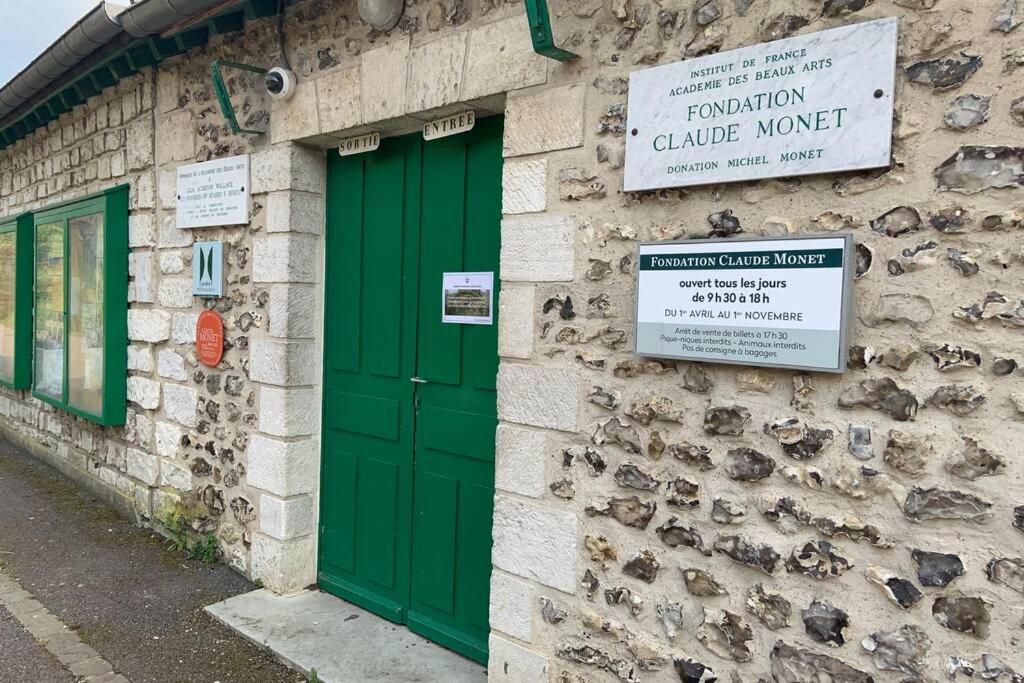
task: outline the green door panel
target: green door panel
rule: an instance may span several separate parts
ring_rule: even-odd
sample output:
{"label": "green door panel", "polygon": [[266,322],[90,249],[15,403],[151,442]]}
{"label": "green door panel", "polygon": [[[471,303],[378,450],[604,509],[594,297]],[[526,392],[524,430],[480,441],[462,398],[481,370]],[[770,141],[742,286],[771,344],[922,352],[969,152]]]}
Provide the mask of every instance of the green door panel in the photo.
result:
{"label": "green door panel", "polygon": [[414,137],[383,140],[378,153],[344,158],[331,154],[328,171],[327,252],[325,317],[326,323],[319,585],[363,607],[396,621],[403,621],[408,608],[413,458],[413,386],[409,379],[415,373],[415,325],[417,301],[414,276],[418,265],[419,209],[421,146]]}
{"label": "green door panel", "polygon": [[[442,276],[444,272],[493,272],[497,291],[500,235],[501,118],[479,120],[473,132],[424,144],[417,369],[427,384],[419,384],[414,482],[413,565],[430,567],[429,573],[414,569],[409,620],[411,628],[483,662],[487,651],[491,534],[494,485],[494,444],[496,424],[497,316],[491,326],[441,323]],[[492,306],[496,307],[498,291],[492,293]]]}
{"label": "green door panel", "polygon": [[424,144],[420,135],[384,139],[378,152],[341,158],[332,154],[328,176],[325,373],[319,580],[322,587],[478,661],[486,662],[493,502],[497,356],[497,292],[492,292],[493,325],[442,324],[441,319],[442,277],[444,272],[492,271],[497,290],[501,208],[501,117],[478,120],[472,132]]}

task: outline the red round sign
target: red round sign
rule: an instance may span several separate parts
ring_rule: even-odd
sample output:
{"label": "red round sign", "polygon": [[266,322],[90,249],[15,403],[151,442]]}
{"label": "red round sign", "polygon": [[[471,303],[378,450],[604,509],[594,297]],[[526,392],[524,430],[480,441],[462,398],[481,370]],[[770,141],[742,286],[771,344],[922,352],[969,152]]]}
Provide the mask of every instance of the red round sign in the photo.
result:
{"label": "red round sign", "polygon": [[224,341],[224,328],[222,319],[219,313],[212,309],[206,309],[199,315],[196,330],[196,351],[198,360],[208,366],[216,366],[222,358]]}

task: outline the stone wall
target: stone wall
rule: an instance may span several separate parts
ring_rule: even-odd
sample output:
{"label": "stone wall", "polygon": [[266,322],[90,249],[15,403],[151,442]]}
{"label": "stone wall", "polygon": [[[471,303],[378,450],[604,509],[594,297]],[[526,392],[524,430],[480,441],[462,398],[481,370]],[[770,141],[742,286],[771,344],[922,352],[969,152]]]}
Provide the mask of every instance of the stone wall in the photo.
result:
{"label": "stone wall", "polygon": [[[561,65],[533,54],[522,8],[514,4],[414,2],[396,28],[384,35],[360,24],[352,2],[307,0],[288,10],[288,52],[301,84],[294,100],[270,107],[251,82],[231,81],[244,125],[270,125],[268,136],[230,136],[212,98],[207,64],[218,55],[258,64],[276,60],[273,21],[258,21],[120,85],[0,155],[0,212],[8,215],[115,183],[117,168],[132,185],[131,419],[126,429],[100,430],[10,391],[0,403],[6,428],[20,430],[135,503],[144,519],[187,508],[197,530],[217,533],[232,564],[277,590],[295,590],[314,581],[319,448],[320,313],[322,309],[323,153],[341,137],[373,128],[388,134],[415,131],[423,119],[465,104],[505,116],[498,405],[490,676],[497,680],[756,680],[939,679],[948,671],[994,678],[1002,665],[1024,671],[1021,649],[1023,470],[1013,451],[1024,417],[1018,332],[1024,323],[1020,250],[1024,47],[1015,0],[664,0],[559,0],[551,4],[557,34],[581,59]],[[621,192],[628,74],[634,69],[884,16],[901,17],[893,164],[888,170],[641,193]],[[636,240],[850,231],[860,246],[850,367],[842,376],[641,359],[631,353]],[[179,232],[172,223],[176,164],[252,151],[253,221],[244,227]],[[225,316],[230,347],[216,371],[195,365],[191,340],[200,303],[187,295],[189,244],[209,237],[227,242]],[[115,101],[122,116],[104,119],[116,146],[97,148],[99,112]],[[88,143],[103,155],[71,164]]]}
{"label": "stone wall", "polygon": [[[527,680],[686,680],[717,678],[797,680],[940,679],[947,675],[996,677],[1000,666],[1022,670],[1023,467],[1013,448],[1022,431],[1020,325],[1024,325],[1019,237],[1024,218],[1021,68],[1024,51],[1015,3],[932,0],[789,2],[715,0],[684,2],[555,2],[556,25],[582,59],[552,68],[545,87],[509,94],[506,105],[501,365],[492,596],[492,677]],[[893,166],[882,171],[636,193],[621,192],[628,73],[637,68],[885,16],[901,17]],[[632,353],[636,240],[850,231],[859,245],[850,367],[842,376],[641,359]]]}

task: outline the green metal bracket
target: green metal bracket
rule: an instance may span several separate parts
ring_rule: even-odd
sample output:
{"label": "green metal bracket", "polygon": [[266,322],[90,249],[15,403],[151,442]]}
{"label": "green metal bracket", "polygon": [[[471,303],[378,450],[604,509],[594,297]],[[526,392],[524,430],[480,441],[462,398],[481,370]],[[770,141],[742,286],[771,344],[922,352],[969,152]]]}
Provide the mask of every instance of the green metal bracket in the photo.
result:
{"label": "green metal bracket", "polygon": [[546,0],[524,0],[529,24],[534,51],[543,56],[562,62],[567,62],[577,59],[579,55],[559,47],[555,44],[552,33],[548,7]]}
{"label": "green metal bracket", "polygon": [[215,93],[222,113],[233,133],[256,134],[262,134],[268,131],[261,130],[242,129],[238,123],[235,111],[225,84],[221,69],[223,67],[238,69],[261,74],[265,74],[268,70],[263,68],[226,60],[217,59],[210,63],[210,69]]}

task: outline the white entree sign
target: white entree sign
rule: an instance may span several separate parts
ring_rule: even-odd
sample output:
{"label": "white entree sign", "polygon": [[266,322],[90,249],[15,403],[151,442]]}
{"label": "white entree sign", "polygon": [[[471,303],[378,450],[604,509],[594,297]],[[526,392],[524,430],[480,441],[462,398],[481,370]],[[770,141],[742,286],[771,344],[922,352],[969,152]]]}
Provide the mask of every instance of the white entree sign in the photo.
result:
{"label": "white entree sign", "polygon": [[884,167],[890,163],[898,18],[885,18],[645,69],[630,74],[624,189],[630,191]]}
{"label": "white entree sign", "polygon": [[246,154],[177,167],[176,190],[176,227],[181,228],[190,228],[245,224],[249,222],[249,209],[250,189],[249,185],[250,157]]}
{"label": "white entree sign", "polygon": [[423,140],[432,140],[471,131],[475,124],[475,111],[469,110],[426,122],[423,127]]}

